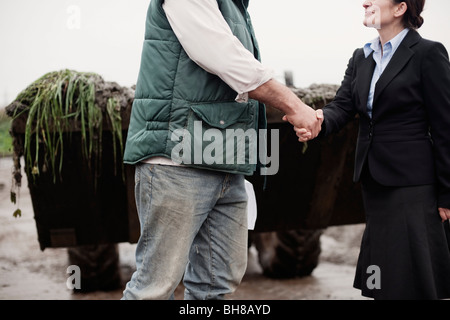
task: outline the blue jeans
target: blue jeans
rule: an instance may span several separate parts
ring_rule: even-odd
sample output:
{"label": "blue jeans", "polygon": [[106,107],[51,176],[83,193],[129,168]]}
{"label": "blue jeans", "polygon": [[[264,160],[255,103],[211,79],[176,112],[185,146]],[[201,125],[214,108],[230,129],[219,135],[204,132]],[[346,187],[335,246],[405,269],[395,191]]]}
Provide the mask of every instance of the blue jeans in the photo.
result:
{"label": "blue jeans", "polygon": [[135,184],[135,195],[141,227],[141,235],[136,248],[136,270],[127,284],[122,299],[171,299],[176,288],[183,278],[185,289],[184,299],[189,300],[223,299],[225,295],[233,292],[240,283],[246,270],[248,242],[247,217],[247,197],[244,176],[183,167],[155,165],[151,164],[140,164],[136,166]]}

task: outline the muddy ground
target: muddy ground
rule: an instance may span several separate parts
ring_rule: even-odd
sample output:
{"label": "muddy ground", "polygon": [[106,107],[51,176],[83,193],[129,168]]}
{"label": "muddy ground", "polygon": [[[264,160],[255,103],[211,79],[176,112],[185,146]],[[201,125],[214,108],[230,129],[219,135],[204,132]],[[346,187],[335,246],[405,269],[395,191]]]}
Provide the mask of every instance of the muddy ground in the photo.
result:
{"label": "muddy ground", "polygon": [[[0,158],[0,300],[116,300],[121,298],[123,289],[107,292],[96,292],[83,294],[75,293],[65,285],[69,276],[67,272],[68,262],[67,250],[63,248],[40,250],[30,197],[25,181],[20,192],[19,205],[22,211],[22,218],[13,218],[13,212],[18,207],[10,202],[12,158]],[[263,276],[256,257],[257,253],[253,246],[250,250],[248,270],[241,285],[235,293],[227,298],[235,300],[364,300],[358,290],[352,288],[354,272],[364,225],[351,225],[353,226],[333,227],[327,229],[322,237],[322,251],[320,264],[313,272],[311,276],[284,280],[275,280]],[[134,244],[122,243],[119,246],[123,287],[134,270]],[[176,290],[176,299],[182,299],[182,285]]]}

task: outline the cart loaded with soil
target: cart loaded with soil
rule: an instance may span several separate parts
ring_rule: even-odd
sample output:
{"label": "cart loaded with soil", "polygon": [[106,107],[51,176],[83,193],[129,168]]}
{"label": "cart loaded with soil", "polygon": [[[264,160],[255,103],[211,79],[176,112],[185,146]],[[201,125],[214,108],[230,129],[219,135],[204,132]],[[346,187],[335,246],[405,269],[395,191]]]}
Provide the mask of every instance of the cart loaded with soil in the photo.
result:
{"label": "cart loaded with soil", "polygon": [[[15,203],[20,191],[24,171],[32,201],[40,249],[67,247],[70,264],[77,265],[81,268],[81,291],[117,289],[121,285],[118,246],[122,242],[136,243],[140,232],[134,196],[134,167],[123,163],[122,158],[134,95],[133,88],[123,87],[114,82],[106,82],[99,74],[62,70],[46,74],[26,88],[5,110],[12,119],[14,182],[11,192],[11,200]],[[338,133],[306,143],[299,143],[291,125],[282,121],[282,113],[267,105],[268,130],[279,129],[279,171],[276,175],[246,177],[253,185],[256,197],[258,217],[255,229],[249,232],[249,244],[256,247],[262,269],[268,277],[286,278],[309,275],[318,264],[320,252],[320,237],[324,229],[330,226],[361,223],[364,219],[359,185],[352,182],[353,162],[358,123],[357,117]],[[338,86],[328,85],[313,85],[305,89],[291,88],[299,97],[313,108],[321,108],[334,98]],[[15,216],[22,215],[18,205]]]}

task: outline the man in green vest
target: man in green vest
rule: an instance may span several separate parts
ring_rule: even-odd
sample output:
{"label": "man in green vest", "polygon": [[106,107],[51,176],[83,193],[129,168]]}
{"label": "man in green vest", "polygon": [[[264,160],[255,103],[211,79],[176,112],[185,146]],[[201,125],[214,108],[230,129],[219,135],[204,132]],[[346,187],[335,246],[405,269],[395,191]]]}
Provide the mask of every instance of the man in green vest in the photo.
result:
{"label": "man in green vest", "polygon": [[124,289],[123,299],[170,299],[183,278],[185,289],[184,298],[193,300],[222,299],[237,288],[245,272],[247,264],[247,198],[244,176],[253,174],[259,168],[257,161],[258,144],[253,141],[259,131],[266,129],[264,102],[286,113],[285,119],[295,126],[308,129],[310,137],[317,137],[322,122],[321,115],[306,105],[288,88],[272,79],[272,71],[261,64],[258,46],[247,9],[249,0],[152,0],[148,10],[144,45],[124,157],[126,163],[136,165],[135,194],[141,228],[141,235],[136,248],[136,270]]}

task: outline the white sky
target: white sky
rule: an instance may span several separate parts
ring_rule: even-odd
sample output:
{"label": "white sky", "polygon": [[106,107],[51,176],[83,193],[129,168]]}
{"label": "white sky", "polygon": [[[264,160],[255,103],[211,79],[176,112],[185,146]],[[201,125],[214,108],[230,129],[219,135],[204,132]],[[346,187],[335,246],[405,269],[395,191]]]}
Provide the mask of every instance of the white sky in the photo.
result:
{"label": "white sky", "polygon": [[[108,81],[115,81],[124,86],[134,85],[138,75],[148,0],[0,0],[0,107],[10,103],[22,89],[45,73],[66,68],[99,73]],[[304,87],[314,83],[329,83],[340,84],[349,58],[355,49],[377,36],[377,32],[362,25],[363,13],[362,0],[251,0],[249,8],[262,53],[263,63],[274,69],[278,79],[282,82],[285,69],[293,71],[295,86]],[[450,0],[428,0],[424,14],[425,25],[419,30],[423,37],[442,42],[450,52]]]}

